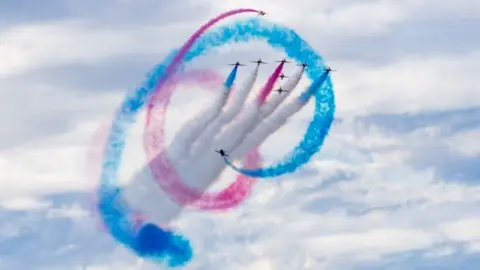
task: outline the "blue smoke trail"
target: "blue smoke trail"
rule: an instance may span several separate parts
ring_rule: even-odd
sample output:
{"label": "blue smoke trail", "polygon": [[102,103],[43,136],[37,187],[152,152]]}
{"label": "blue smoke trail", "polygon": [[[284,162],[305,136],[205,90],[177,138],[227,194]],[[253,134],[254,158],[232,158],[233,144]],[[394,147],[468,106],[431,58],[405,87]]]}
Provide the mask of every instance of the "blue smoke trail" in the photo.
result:
{"label": "blue smoke trail", "polygon": [[[103,167],[98,195],[99,201],[98,207],[107,228],[115,239],[130,249],[138,255],[172,267],[183,265],[192,259],[193,253],[189,240],[181,235],[163,229],[151,223],[142,224],[138,227],[132,217],[134,210],[130,209],[121,196],[121,191],[116,185],[118,169],[120,165],[125,144],[125,139],[129,126],[134,122],[138,112],[142,109],[149,97],[155,90],[156,83],[164,74],[164,70],[175,55],[176,50],[160,64],[152,70],[143,84],[133,92],[129,93],[121,105],[113,122],[104,154]],[[308,77],[313,80],[320,75],[320,71],[325,69],[321,57],[302,39],[293,30],[257,19],[250,19],[223,26],[214,31],[204,33],[182,61],[187,63],[210,50],[228,43],[243,42],[257,39],[265,41],[273,47],[283,49],[288,56],[300,62],[306,62],[310,67],[306,72]],[[306,163],[321,146],[333,120],[335,106],[332,85],[329,77],[315,95],[316,105],[314,117],[308,128],[305,138],[294,151],[291,158],[286,161],[280,169],[274,169],[266,170],[262,177],[271,177],[291,171]]]}
{"label": "blue smoke trail", "polygon": [[231,72],[228,76],[226,80],[225,84],[224,84],[227,89],[231,89],[232,86],[235,80],[237,74],[238,66],[235,66]]}
{"label": "blue smoke trail", "polygon": [[323,72],[321,76],[316,79],[307,89],[306,91],[301,94],[298,98],[298,101],[303,103],[307,103],[312,96],[317,92],[320,87],[325,81],[328,78],[326,77],[330,74],[327,72]]}

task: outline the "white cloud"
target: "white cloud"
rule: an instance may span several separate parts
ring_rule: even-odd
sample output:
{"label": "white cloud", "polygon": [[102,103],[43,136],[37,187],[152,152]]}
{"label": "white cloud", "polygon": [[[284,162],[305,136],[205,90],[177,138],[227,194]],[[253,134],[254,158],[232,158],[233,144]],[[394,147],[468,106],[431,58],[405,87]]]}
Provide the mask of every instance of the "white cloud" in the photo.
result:
{"label": "white cloud", "polygon": [[480,253],[480,241],[474,241],[476,242],[471,243],[466,247],[468,248],[467,251],[471,253]]}
{"label": "white cloud", "polygon": [[367,36],[378,35],[386,32],[397,23],[401,22],[407,18],[410,10],[416,6],[415,2],[411,1],[395,2],[397,1],[327,1],[317,2],[314,6],[308,1],[244,1],[240,2],[226,1],[212,1],[205,0],[205,2],[212,6],[216,13],[228,9],[250,7],[267,12],[265,19],[286,24],[302,31],[315,29],[316,38],[320,35],[331,35],[347,37]]}
{"label": "white cloud", "polygon": [[447,142],[450,147],[454,150],[459,151],[463,155],[474,157],[480,155],[480,145],[478,142],[478,138],[480,138],[480,129],[472,129],[474,130],[469,130],[465,132],[460,132],[456,134]]}
{"label": "white cloud", "polygon": [[442,247],[434,248],[426,252],[425,255],[426,258],[437,258],[447,256],[449,256],[455,253],[456,252],[455,248],[449,246],[446,246]]}
{"label": "white cloud", "polygon": [[16,148],[0,152],[0,159],[4,167],[7,168],[2,174],[0,184],[2,197],[13,197],[29,195],[39,195],[60,192],[65,192],[71,190],[84,190],[90,186],[85,173],[83,170],[87,155],[88,148],[91,137],[95,130],[95,126],[88,123],[78,129],[57,137],[44,139]]}
{"label": "white cloud", "polygon": [[77,204],[74,204],[76,205],[65,207],[67,206],[64,206],[60,208],[53,208],[48,211],[47,216],[49,218],[54,218],[65,217],[69,218],[73,220],[81,220],[91,215],[90,214],[90,213],[81,207]]}
{"label": "white cloud", "polygon": [[7,210],[25,211],[32,210],[41,210],[47,208],[49,208],[52,204],[51,202],[31,197],[16,197],[18,198],[6,199],[1,201],[0,204],[1,207]]}
{"label": "white cloud", "polygon": [[15,26],[6,30],[1,37],[0,42],[0,56],[3,60],[0,69],[0,75],[6,75],[15,74],[30,68],[36,68],[51,64],[74,62],[80,61],[98,63],[125,51],[129,41],[120,32],[106,31],[96,28],[90,28],[80,22],[68,21],[51,23]]}
{"label": "white cloud", "polygon": [[430,17],[434,17],[441,18],[441,16],[454,16],[457,18],[468,18],[472,19],[475,18],[479,18],[480,14],[480,5],[477,1],[465,0],[460,0],[452,2],[450,1],[444,1],[426,0],[422,2],[423,9],[425,13],[429,14]]}
{"label": "white cloud", "polygon": [[[66,20],[60,21],[20,25],[16,25],[6,29],[0,37],[0,57],[3,61],[0,65],[0,78],[20,74],[26,71],[58,65],[73,64],[101,64],[108,60],[124,56],[150,55],[156,57],[167,54],[167,50],[175,46],[189,35],[195,28],[194,24],[184,24],[179,22],[157,26],[129,27],[117,28],[99,27],[93,22],[82,20]],[[169,39],[163,38],[160,43],[157,38],[167,34]]]}
{"label": "white cloud", "polygon": [[357,2],[342,8],[335,9],[330,13],[317,14],[311,23],[312,28],[319,28],[330,35],[351,37],[362,36],[371,36],[383,34],[389,31],[392,26],[404,20],[408,17],[408,9],[405,1],[401,3],[392,1],[366,1],[362,2]]}
{"label": "white cloud", "polygon": [[472,52],[458,55],[439,55],[421,58],[406,58],[385,66],[374,68],[367,68],[357,64],[347,63],[339,63],[331,64],[342,71],[333,75],[337,92],[337,107],[340,114],[357,115],[366,115],[372,113],[402,113],[406,112],[413,113],[431,110],[441,110],[456,109],[480,105],[480,100],[476,94],[478,90],[478,78],[474,72],[480,68],[480,52]]}
{"label": "white cloud", "polygon": [[352,255],[355,257],[378,258],[387,254],[428,248],[436,242],[435,237],[425,232],[418,230],[386,229],[379,229],[368,231],[363,233],[335,234],[326,236],[314,237],[307,240],[308,245],[310,250],[327,257],[345,255]]}
{"label": "white cloud", "polygon": [[440,230],[449,238],[453,241],[471,242],[480,240],[480,219],[475,217],[465,218],[461,220],[451,222],[440,225]]}
{"label": "white cloud", "polygon": [[[264,259],[260,259],[260,260],[255,261],[250,265],[246,268],[248,269],[257,270],[273,270],[271,263],[270,264],[269,260]],[[245,269],[245,266],[238,266],[237,270],[244,269]]]}

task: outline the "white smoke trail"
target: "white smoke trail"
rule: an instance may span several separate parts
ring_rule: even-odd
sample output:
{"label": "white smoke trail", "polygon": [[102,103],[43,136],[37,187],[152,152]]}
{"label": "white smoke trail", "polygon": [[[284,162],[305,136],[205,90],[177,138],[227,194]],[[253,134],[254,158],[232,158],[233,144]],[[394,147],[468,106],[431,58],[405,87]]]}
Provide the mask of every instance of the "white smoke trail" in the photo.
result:
{"label": "white smoke trail", "polygon": [[263,142],[272,134],[282,127],[286,123],[288,119],[304,107],[306,104],[295,99],[274,113],[269,117],[260,122],[253,131],[248,134],[237,148],[233,150],[231,154],[231,158],[237,158],[242,157],[248,153],[252,148],[259,145]]}
{"label": "white smoke trail", "polygon": [[229,89],[223,84],[220,92],[216,97],[214,101],[195,117],[191,118],[182,128],[175,136],[169,148],[170,149],[169,154],[172,155],[171,157],[176,160],[183,157],[187,155],[190,148],[190,146],[198,134],[204,130],[210,122],[214,120],[219,114],[226,103],[229,95]]}
{"label": "white smoke trail", "polygon": [[252,127],[255,124],[258,117],[260,107],[257,101],[253,100],[245,109],[238,120],[237,120],[219,135],[212,144],[206,146],[201,159],[197,160],[197,163],[201,172],[210,183],[205,183],[199,182],[195,183],[195,187],[202,188],[208,187],[212,180],[217,178],[225,166],[224,160],[218,156],[218,154],[214,150],[219,149],[223,149],[227,154],[237,147],[237,145],[241,143]]}
{"label": "white smoke trail", "polygon": [[229,104],[226,108],[223,113],[218,116],[204,131],[198,138],[193,145],[190,154],[193,160],[197,159],[206,151],[206,146],[210,145],[219,131],[225,124],[229,122],[236,117],[241,110],[247,98],[253,87],[258,76],[259,66],[257,66],[249,78],[248,77],[241,88],[233,94],[233,97]]}
{"label": "white smoke trail", "polygon": [[123,189],[123,194],[125,199],[132,208],[141,210],[141,212],[148,213],[149,218],[157,224],[163,224],[169,222],[173,218],[181,211],[182,207],[170,200],[169,196],[158,186],[147,164],[137,172],[135,174],[132,182]]}

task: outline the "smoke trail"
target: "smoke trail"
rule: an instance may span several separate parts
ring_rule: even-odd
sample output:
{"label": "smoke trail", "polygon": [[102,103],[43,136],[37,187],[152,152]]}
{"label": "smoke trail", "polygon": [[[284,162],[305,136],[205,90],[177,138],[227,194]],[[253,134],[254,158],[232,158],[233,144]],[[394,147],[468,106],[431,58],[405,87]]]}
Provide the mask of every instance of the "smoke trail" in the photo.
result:
{"label": "smoke trail", "polygon": [[275,83],[279,76],[283,68],[284,64],[283,61],[282,63],[278,65],[267,81],[263,89],[259,94],[258,98],[257,99],[259,104],[263,104],[265,100],[273,88],[275,84]]}
{"label": "smoke trail", "polygon": [[[226,89],[230,90],[235,80],[238,69],[238,66],[235,66],[228,76],[224,85]],[[225,100],[224,102],[226,102]]]}
{"label": "smoke trail", "polygon": [[205,188],[209,186],[213,180],[217,178],[221,172],[222,167],[224,167],[224,162],[214,150],[223,149],[228,153],[239,143],[242,141],[246,134],[245,130],[249,130],[252,125],[256,122],[259,110],[258,102],[255,100],[248,105],[239,118],[216,138],[213,144],[206,147],[208,147],[204,152],[201,159],[197,160],[196,167],[197,172],[203,176],[204,181],[200,183],[196,183],[196,186],[200,185]]}
{"label": "smoke trail", "polygon": [[[176,266],[183,265],[192,258],[192,249],[187,239],[180,235],[162,229],[150,223],[145,224],[137,230],[132,221],[131,214],[132,210],[128,208],[120,193],[119,189],[116,184],[116,174],[121,161],[121,157],[125,144],[125,137],[128,126],[133,123],[137,112],[144,104],[149,95],[156,87],[160,87],[177,68],[196,39],[211,26],[222,19],[243,12],[258,12],[251,9],[243,9],[232,11],[222,14],[201,27],[187,42],[172,59],[168,58],[155,69],[144,84],[134,92],[129,94],[120,107],[113,122],[104,154],[103,167],[98,193],[98,209],[108,230],[116,240],[128,247],[140,256],[149,258],[158,262],[165,262],[170,266]],[[190,54],[190,60],[201,54],[206,48],[197,52],[195,56]]]}
{"label": "smoke trail", "polygon": [[[281,127],[285,124],[289,117],[290,117],[296,113],[304,107],[305,103],[299,102],[298,100],[294,100],[294,101],[281,108],[278,112],[276,112],[270,117],[264,120],[250,133],[249,133],[238,147],[232,151],[230,157],[233,158],[240,157],[244,155],[253,147],[257,146],[263,142],[267,137],[277,131]],[[243,173],[243,169],[239,169],[242,173]]]}
{"label": "smoke trail", "polygon": [[235,66],[228,76],[221,90],[217,95],[216,100],[211,105],[207,107],[195,117],[189,120],[175,136],[171,146],[170,154],[176,154],[171,158],[177,159],[185,157],[188,153],[188,149],[192,142],[198,135],[198,134],[204,130],[206,126],[218,116],[226,102],[230,92],[231,87],[236,77],[238,66]]}
{"label": "smoke trail", "polygon": [[299,102],[303,102],[306,103],[318,90],[326,80],[330,78],[329,75],[329,71],[324,71],[307,89],[307,90],[302,93],[298,98]]}
{"label": "smoke trail", "polygon": [[269,116],[291,93],[293,89],[295,89],[299,82],[304,71],[304,68],[301,68],[281,87],[285,92],[280,93],[269,98],[265,104],[261,107],[260,112],[260,119],[263,119]]}
{"label": "smoke trail", "polygon": [[168,76],[176,70],[183,60],[185,61],[189,61],[201,54],[196,53],[192,54],[188,54],[188,51],[193,47],[195,42],[207,29],[211,27],[218,22],[226,18],[237,14],[244,13],[253,12],[258,13],[258,11],[254,9],[236,9],[222,14],[216,17],[205,24],[198,29],[187,41],[178,52],[170,64],[166,67],[163,75],[157,82],[157,89],[168,79]]}
{"label": "smoke trail", "polygon": [[250,93],[257,78],[259,69],[259,66],[257,66],[250,77],[246,79],[246,80],[241,88],[233,94],[233,97],[229,105],[222,114],[221,114],[211,123],[197,139],[192,147],[191,154],[191,160],[197,160],[205,151],[205,147],[210,145],[221,128],[221,127],[236,117],[241,110],[249,93]]}
{"label": "smoke trail", "polygon": [[[245,42],[252,39],[261,39],[266,41],[273,47],[283,49],[289,57],[301,62],[306,62],[311,68],[306,72],[310,78],[315,78],[323,65],[321,57],[303,40],[292,30],[284,27],[263,22],[257,19],[243,21],[221,27],[214,32],[207,33],[188,51],[194,40],[208,28],[204,26],[187,43],[179,52],[171,62],[169,58],[158,66],[143,85],[127,97],[121,106],[113,123],[108,143],[104,155],[103,169],[99,193],[100,202],[99,209],[107,228],[116,239],[139,254],[148,254],[148,258],[158,262],[165,260],[171,265],[176,265],[187,262],[191,256],[191,248],[188,242],[184,237],[148,224],[138,230],[147,227],[142,234],[134,230],[128,214],[130,210],[121,199],[118,188],[115,187],[116,176],[125,142],[125,135],[128,127],[135,119],[136,113],[145,103],[146,99],[153,91],[158,82],[161,85],[178,66],[182,59],[188,62],[211,49],[232,42]],[[294,152],[290,160],[281,164],[288,169],[274,172],[282,174],[291,171],[306,163],[321,146],[333,120],[335,107],[331,82],[328,78],[326,83],[320,90],[315,93],[316,103],[316,110],[305,137],[301,144],[301,151]],[[169,245],[167,250],[160,244]],[[217,21],[211,20],[210,25]],[[230,11],[229,15],[235,14]],[[244,10],[239,12],[249,12]]]}
{"label": "smoke trail", "polygon": [[[299,110],[307,103],[309,99],[320,87],[326,80],[328,78],[329,72],[324,72],[321,76],[314,81],[295,101],[278,113],[273,115],[271,120],[267,119],[258,126],[257,130],[251,133],[245,144],[251,145],[252,143],[261,142],[270,134],[282,126],[288,118]],[[225,162],[236,171],[252,177],[273,177],[269,175],[281,174],[285,169],[289,169],[289,167],[282,167],[282,164],[265,168],[247,169],[241,168],[234,165],[226,158]],[[305,151],[301,145],[295,148],[292,153],[295,154],[295,151]],[[246,146],[238,150],[237,156],[245,152]],[[310,133],[307,132],[307,136],[311,136]],[[293,156],[288,158],[293,159]],[[286,161],[289,161],[287,157]]]}

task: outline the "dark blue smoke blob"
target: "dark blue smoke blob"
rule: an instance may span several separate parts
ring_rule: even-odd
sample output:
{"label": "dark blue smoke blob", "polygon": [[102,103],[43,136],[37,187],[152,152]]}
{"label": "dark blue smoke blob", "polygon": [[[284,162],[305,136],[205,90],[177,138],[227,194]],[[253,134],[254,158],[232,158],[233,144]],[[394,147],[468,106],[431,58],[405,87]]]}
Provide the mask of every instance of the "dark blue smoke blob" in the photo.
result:
{"label": "dark blue smoke blob", "polygon": [[[135,250],[138,255],[142,257],[154,259],[164,257],[168,266],[173,267],[182,266],[187,261],[191,260],[193,255],[193,251],[190,246],[187,239],[180,235],[174,233],[170,231],[164,230],[152,223],[148,223],[140,227],[135,238]],[[167,256],[171,254],[175,254],[175,256]]]}
{"label": "dark blue smoke blob", "polygon": [[169,244],[168,246],[170,236],[167,231],[161,229],[157,226],[151,223],[147,223],[141,227],[138,231],[135,241],[136,241],[136,250],[138,254],[144,257],[150,257],[155,255],[158,253],[165,253],[169,248]]}

